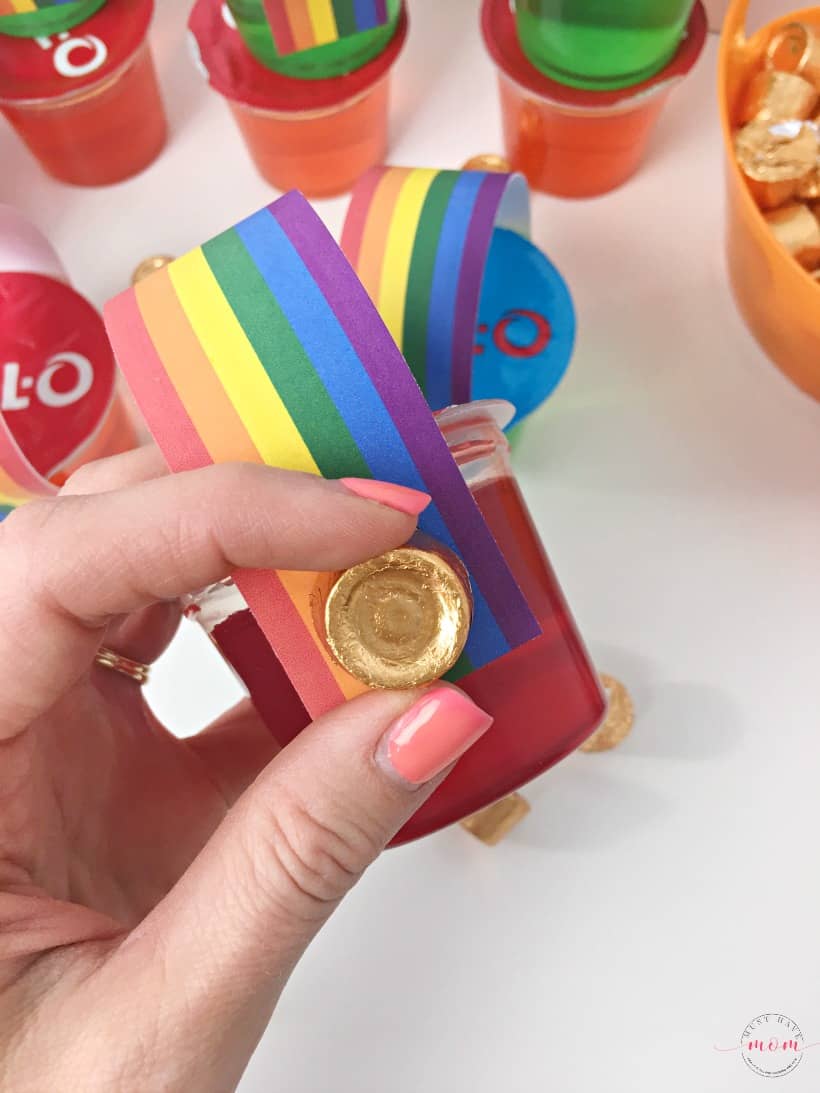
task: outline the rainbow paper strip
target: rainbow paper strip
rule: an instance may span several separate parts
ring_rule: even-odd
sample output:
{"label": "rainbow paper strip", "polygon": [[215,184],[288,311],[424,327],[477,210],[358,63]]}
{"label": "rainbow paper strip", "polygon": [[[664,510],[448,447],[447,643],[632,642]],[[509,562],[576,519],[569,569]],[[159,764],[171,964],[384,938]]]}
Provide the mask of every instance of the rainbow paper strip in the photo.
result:
{"label": "rainbow paper strip", "polygon": [[46,8],[64,5],[77,2],[75,0],[0,0],[0,15],[32,13]]}
{"label": "rainbow paper strip", "polygon": [[343,231],[341,245],[408,362],[432,409],[470,400],[472,365],[482,281],[494,229],[502,226],[529,238],[529,192],[523,177],[511,174],[382,166],[365,174],[354,190]]}
{"label": "rainbow paper strip", "polygon": [[283,56],[331,43],[360,32],[386,25],[389,17],[386,0],[264,0],[264,6],[277,52]]}
{"label": "rainbow paper strip", "polygon": [[[458,553],[470,575],[476,610],[459,675],[484,665],[540,633],[539,628],[484,521],[411,374],[352,269],[308,202],[294,191],[109,301],[104,317],[121,368],[172,470],[179,471],[230,460],[247,460],[331,477],[354,476],[384,479],[430,492],[434,500],[419,521],[420,528]],[[242,571],[235,581],[309,712],[314,716],[367,689],[334,662],[313,624],[311,594],[317,577],[312,573]]]}

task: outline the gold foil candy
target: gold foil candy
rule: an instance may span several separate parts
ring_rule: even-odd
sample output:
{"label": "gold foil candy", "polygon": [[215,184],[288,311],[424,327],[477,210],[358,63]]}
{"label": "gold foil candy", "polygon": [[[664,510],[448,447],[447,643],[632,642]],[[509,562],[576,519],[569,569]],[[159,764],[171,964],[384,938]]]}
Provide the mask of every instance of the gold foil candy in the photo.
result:
{"label": "gold foil candy", "polygon": [[793,204],[769,213],[765,217],[768,224],[778,241],[808,270],[813,270],[820,266],[820,224],[817,217],[805,204]]}
{"label": "gold foil candy", "polygon": [[472,602],[467,574],[459,560],[448,552],[422,548],[411,544],[391,551],[353,567],[338,576],[326,593],[320,589],[318,607],[327,644],[335,658],[347,671],[370,686],[382,688],[408,688],[436,680],[454,666],[464,648],[472,617]]}
{"label": "gold foil candy", "polygon": [[584,752],[597,752],[613,748],[622,742],[631,731],[634,721],[634,707],[630,696],[624,685],[610,675],[600,674],[601,682],[608,695],[607,713],[603,723],[578,749]]}
{"label": "gold foil candy", "polygon": [[820,97],[815,86],[801,76],[764,68],[752,78],[739,104],[737,120],[741,126],[753,121],[769,123],[787,120],[805,120],[811,117]]}
{"label": "gold foil candy", "polygon": [[766,53],[768,67],[773,70],[802,76],[820,90],[820,31],[816,28],[800,22],[791,22],[774,34],[768,45]]}
{"label": "gold foil candy", "polygon": [[795,196],[804,200],[813,201],[820,200],[820,165],[812,170],[798,183]]}
{"label": "gold foil candy", "polygon": [[517,824],[521,822],[532,810],[525,797],[515,792],[498,801],[461,821],[462,828],[487,845],[494,846],[501,842]]}
{"label": "gold foil candy", "polygon": [[490,153],[473,156],[462,165],[462,170],[471,170],[501,173],[507,173],[511,171],[512,167],[509,161],[503,156]]}
{"label": "gold foil candy", "polygon": [[147,277],[154,272],[167,266],[174,260],[172,256],[164,255],[156,255],[144,259],[134,270],[131,276],[131,284],[135,285],[140,281]]}
{"label": "gold foil candy", "polygon": [[751,122],[735,135],[735,149],[738,162],[748,182],[751,194],[762,209],[776,208],[793,198],[800,184],[817,167],[820,148],[815,125],[794,121],[769,125],[761,122]]}

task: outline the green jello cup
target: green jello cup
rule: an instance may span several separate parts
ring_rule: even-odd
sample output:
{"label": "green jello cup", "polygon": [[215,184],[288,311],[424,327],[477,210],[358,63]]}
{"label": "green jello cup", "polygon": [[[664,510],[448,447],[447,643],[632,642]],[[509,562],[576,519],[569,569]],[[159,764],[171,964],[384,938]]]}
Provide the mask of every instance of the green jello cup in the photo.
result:
{"label": "green jello cup", "polygon": [[322,79],[343,75],[358,69],[377,56],[385,49],[395,34],[403,0],[387,0],[388,22],[373,29],[357,32],[330,43],[283,55],[277,51],[262,0],[226,0],[241,35],[252,54],[269,69],[286,76],[301,79]]}
{"label": "green jello cup", "polygon": [[671,60],[681,42],[695,0],[516,0],[517,32],[522,49],[533,65],[550,78],[576,88],[604,90],[623,88],[644,81],[657,73]]}

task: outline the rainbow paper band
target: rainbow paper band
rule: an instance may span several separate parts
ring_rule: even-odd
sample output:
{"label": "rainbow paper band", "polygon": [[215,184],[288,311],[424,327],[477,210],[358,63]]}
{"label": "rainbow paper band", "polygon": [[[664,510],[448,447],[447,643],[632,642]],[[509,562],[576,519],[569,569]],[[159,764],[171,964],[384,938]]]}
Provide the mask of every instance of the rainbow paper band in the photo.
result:
{"label": "rainbow paper band", "polygon": [[342,236],[342,247],[408,362],[432,409],[470,400],[472,365],[482,280],[494,229],[503,227],[529,237],[529,193],[522,176],[497,173],[402,168],[383,166],[366,173],[354,189]]}
{"label": "rainbow paper band", "polygon": [[276,49],[280,55],[287,55],[334,42],[351,35],[385,25],[389,19],[386,0],[264,0],[264,5]]}
{"label": "rainbow paper band", "polygon": [[107,0],[0,0],[0,33],[18,37],[31,37],[46,36],[66,30],[91,17]]}
{"label": "rainbow paper band", "polygon": [[46,8],[65,5],[76,2],[74,0],[0,0],[0,15],[32,13]]}
{"label": "rainbow paper band", "polygon": [[[104,316],[119,363],[172,470],[185,470],[227,460],[246,460],[332,477],[348,475],[384,479],[430,492],[433,502],[419,520],[420,528],[460,554],[470,575],[476,610],[460,674],[488,663],[540,632],[410,373],[359,281],[313,210],[299,193],[291,193],[181,258],[108,303]],[[314,627],[310,600],[317,578],[311,573],[239,572],[234,579],[309,712],[315,716],[366,688],[334,662]]]}

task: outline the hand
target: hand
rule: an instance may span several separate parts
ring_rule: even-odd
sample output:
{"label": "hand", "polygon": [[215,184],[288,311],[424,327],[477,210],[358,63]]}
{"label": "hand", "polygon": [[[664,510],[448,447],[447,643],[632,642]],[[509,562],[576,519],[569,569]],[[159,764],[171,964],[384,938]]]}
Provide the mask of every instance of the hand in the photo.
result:
{"label": "hand", "polygon": [[491,720],[457,689],[439,685],[420,692],[372,692],[318,720],[277,756],[273,739],[246,702],[194,737],[178,741],[152,715],[135,680],[93,664],[100,644],[149,664],[167,647],[179,620],[178,597],[223,578],[238,567],[338,570],[407,541],[427,496],[395,488],[375,504],[336,482],[249,465],[228,465],[167,477],[155,449],[144,449],[83,468],[53,501],[26,504],[0,525],[0,1056],[3,1093],[55,1093],[59,1090],[210,1093],[234,1088],[297,960],[338,902],[469,745],[489,726]]}

